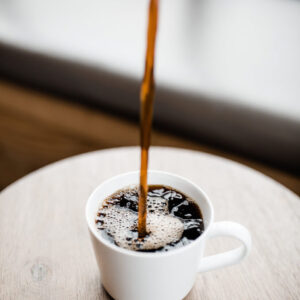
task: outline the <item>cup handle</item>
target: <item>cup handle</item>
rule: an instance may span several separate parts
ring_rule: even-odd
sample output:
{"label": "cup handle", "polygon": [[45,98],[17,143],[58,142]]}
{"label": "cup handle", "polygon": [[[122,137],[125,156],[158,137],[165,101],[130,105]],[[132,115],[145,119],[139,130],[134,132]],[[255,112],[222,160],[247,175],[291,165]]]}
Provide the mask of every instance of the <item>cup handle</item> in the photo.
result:
{"label": "cup handle", "polygon": [[243,226],[237,223],[228,221],[223,221],[221,222],[217,222],[212,225],[212,227],[207,234],[209,239],[214,237],[223,236],[232,237],[237,239],[241,241],[243,245],[235,249],[222,253],[202,258],[200,265],[197,272],[205,272],[228,266],[239,263],[241,261],[247,256],[251,248],[251,236],[249,231]]}

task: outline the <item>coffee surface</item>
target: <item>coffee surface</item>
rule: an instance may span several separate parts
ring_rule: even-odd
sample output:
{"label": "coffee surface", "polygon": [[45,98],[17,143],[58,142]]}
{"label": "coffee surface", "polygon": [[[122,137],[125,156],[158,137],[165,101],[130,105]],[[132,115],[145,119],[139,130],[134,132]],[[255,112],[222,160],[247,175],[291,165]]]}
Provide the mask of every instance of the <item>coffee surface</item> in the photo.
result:
{"label": "coffee surface", "polygon": [[96,224],[102,235],[116,245],[129,250],[157,252],[158,251],[168,251],[188,244],[200,236],[204,229],[204,226],[201,212],[198,206],[194,201],[175,189],[164,186],[150,186],[148,190],[147,199],[147,232],[144,238],[139,238],[138,233],[138,187],[125,189],[119,191],[110,196],[104,201],[102,206],[98,211],[96,219]]}

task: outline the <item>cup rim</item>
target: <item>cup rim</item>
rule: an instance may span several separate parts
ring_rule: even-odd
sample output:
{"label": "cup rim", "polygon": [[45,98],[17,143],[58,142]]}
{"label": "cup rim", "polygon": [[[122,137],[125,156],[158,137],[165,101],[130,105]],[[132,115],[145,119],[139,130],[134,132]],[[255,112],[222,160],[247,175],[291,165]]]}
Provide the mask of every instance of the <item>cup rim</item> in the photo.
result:
{"label": "cup rim", "polygon": [[[201,193],[207,204],[209,208],[211,216],[209,221],[205,227],[203,232],[200,236],[190,243],[174,250],[165,252],[140,252],[132,250],[125,249],[114,244],[107,240],[98,233],[89,215],[89,206],[96,193],[105,185],[109,183],[110,181],[114,181],[121,177],[139,173],[141,171],[133,171],[122,173],[107,179],[97,186],[90,195],[87,201],[85,209],[85,215],[89,230],[95,238],[105,246],[111,250],[125,255],[144,258],[154,258],[170,256],[178,254],[184,252],[193,247],[202,241],[205,237],[214,220],[214,212],[213,207],[206,193],[196,184],[190,180],[182,176],[173,173],[157,170],[148,170],[148,174],[161,174],[166,176],[170,176],[184,181],[195,188]],[[100,199],[99,201],[99,207],[100,205]]]}

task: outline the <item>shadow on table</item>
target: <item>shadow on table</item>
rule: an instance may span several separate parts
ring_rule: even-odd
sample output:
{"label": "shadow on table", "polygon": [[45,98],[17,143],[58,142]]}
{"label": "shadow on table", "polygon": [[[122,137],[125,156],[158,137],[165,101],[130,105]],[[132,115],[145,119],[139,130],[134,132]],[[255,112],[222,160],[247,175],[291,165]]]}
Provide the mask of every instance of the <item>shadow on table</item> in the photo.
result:
{"label": "shadow on table", "polygon": [[115,300],[115,299],[111,297],[102,284],[101,285],[102,293],[101,293],[104,297],[104,299],[100,298],[102,300]]}

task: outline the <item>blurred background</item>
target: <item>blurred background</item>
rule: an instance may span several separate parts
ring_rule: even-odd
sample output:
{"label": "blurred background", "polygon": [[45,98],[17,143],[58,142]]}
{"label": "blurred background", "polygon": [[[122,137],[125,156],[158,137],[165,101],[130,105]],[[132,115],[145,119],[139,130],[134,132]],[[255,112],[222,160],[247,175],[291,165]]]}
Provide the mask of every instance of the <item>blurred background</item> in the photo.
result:
{"label": "blurred background", "polygon": [[[228,158],[256,169],[280,182],[300,195],[300,0],[161,0],[156,53],[156,66],[155,73],[157,86],[154,116],[153,145],[170,146],[198,150]],[[54,0],[50,1],[26,0],[0,0],[0,190],[19,178],[47,164],[72,155],[106,148],[139,144],[138,124],[140,83],[143,75],[148,1],[144,0]]]}

